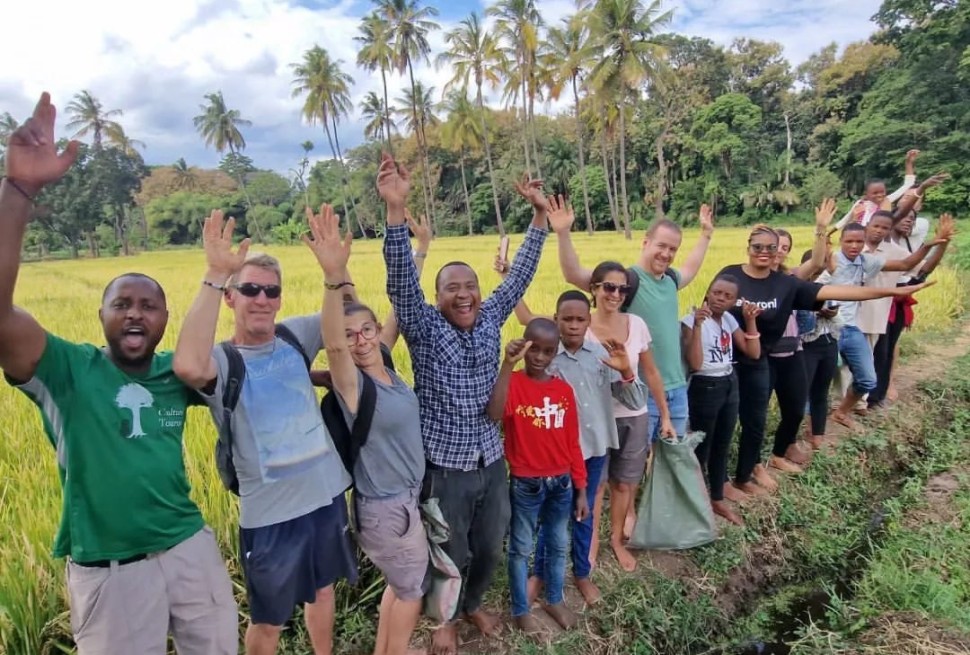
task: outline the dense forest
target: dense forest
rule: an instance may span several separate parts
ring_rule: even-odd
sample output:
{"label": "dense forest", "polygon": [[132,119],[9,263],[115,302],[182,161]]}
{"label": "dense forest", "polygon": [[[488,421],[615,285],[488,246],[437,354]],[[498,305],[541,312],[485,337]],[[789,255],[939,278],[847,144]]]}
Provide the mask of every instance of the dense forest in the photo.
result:
{"label": "dense forest", "polygon": [[[337,61],[316,44],[290,67],[294,99],[308,124],[318,126],[327,157],[311,165],[312,141],[302,144],[304,157],[285,173],[263,170],[245,154],[245,130],[252,125],[216,91],[204,96],[194,123],[201,140],[224,155],[217,170],[202,170],[180,160],[169,166],[146,167],[141,154],[146,145],[126,135],[120,109],[106,109],[90,91],[80,91],[66,107],[68,132],[86,141],[78,165],[61,181],[44,192],[25,247],[42,256],[54,251],[112,253],[190,243],[200,239],[201,221],[212,207],[227,210],[257,240],[288,243],[303,231],[303,205],[330,202],[363,234],[379,234],[381,207],[373,187],[380,150],[388,149],[411,168],[414,180],[411,210],[431,216],[438,234],[486,233],[523,230],[528,208],[513,200],[512,179],[525,173],[545,179],[548,190],[569,195],[577,211],[577,229],[613,229],[631,234],[659,215],[689,224],[701,202],[713,203],[721,223],[749,223],[781,216],[791,222],[828,194],[847,199],[860,193],[866,179],[885,178],[891,188],[901,180],[905,152],[917,147],[919,176],[947,170],[952,179],[927,195],[926,210],[963,213],[970,207],[970,2],[955,0],[885,0],[873,20],[877,29],[870,39],[845,46],[827,45],[797,66],[785,59],[782,44],[741,38],[726,46],[668,31],[671,17],[656,0],[580,0],[575,14],[554,20],[540,14],[535,0],[501,0],[444,34],[446,50],[432,53],[427,36],[439,28],[434,7],[419,0],[375,0],[375,10],[359,23],[357,62]],[[414,66],[424,61],[454,72],[445,88],[429,88],[414,79]],[[368,93],[355,108],[351,93],[354,75],[381,75],[384,94]],[[338,126],[358,119],[368,141],[347,151],[340,148]],[[386,79],[403,75],[408,89],[398,98],[388,98]],[[0,146],[4,144],[18,122],[8,112],[0,116]],[[485,104],[486,95],[501,96],[501,103]]]}

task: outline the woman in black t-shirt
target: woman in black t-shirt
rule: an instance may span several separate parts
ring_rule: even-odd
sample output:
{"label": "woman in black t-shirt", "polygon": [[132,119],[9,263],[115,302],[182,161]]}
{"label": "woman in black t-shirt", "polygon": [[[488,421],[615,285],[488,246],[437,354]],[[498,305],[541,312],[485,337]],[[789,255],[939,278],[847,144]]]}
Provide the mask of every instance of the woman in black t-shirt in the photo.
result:
{"label": "woman in black t-shirt", "polygon": [[[739,282],[739,304],[743,300],[757,304],[762,311],[757,320],[761,343],[761,357],[755,361],[739,354],[736,366],[740,393],[739,419],[742,426],[735,486],[747,494],[761,494],[777,486],[760,463],[771,384],[768,354],[779,345],[793,310],[817,310],[825,300],[858,301],[885,297],[910,295],[926,286],[925,284],[908,287],[882,288],[816,284],[773,270],[779,242],[778,234],[768,226],[755,226],[748,239],[748,263],[724,267],[720,273],[734,276]],[[782,441],[774,444],[773,457],[783,458],[789,445],[783,441],[786,437],[782,435]],[[740,304],[731,310],[736,319],[743,320]]]}

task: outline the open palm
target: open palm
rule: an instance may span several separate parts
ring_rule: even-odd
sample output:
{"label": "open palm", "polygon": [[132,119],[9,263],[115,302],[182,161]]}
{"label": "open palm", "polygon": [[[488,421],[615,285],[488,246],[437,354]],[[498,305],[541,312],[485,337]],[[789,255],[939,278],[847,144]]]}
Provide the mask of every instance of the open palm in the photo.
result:
{"label": "open palm", "polygon": [[75,141],[70,142],[64,152],[58,154],[54,134],[54,128],[56,109],[51,103],[49,94],[44,92],[35,108],[32,116],[10,136],[5,156],[6,166],[6,175],[26,188],[28,192],[35,194],[44,186],[59,179],[76,160],[79,144]]}
{"label": "open palm", "polygon": [[336,278],[342,276],[349,260],[352,240],[352,233],[349,229],[345,237],[341,238],[339,226],[339,218],[334,212],[332,206],[323,203],[319,214],[315,214],[307,207],[306,212],[311,236],[303,235],[303,240],[315,255],[327,278]]}

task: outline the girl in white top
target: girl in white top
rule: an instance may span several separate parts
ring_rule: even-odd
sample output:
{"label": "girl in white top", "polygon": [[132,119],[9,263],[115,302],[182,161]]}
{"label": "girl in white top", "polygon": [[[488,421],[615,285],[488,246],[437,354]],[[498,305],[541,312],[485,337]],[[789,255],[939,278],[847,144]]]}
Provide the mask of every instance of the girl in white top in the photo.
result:
{"label": "girl in white top", "polygon": [[[649,348],[651,337],[646,324],[640,317],[619,311],[630,289],[626,268],[617,262],[607,261],[598,265],[592,272],[590,288],[595,309],[592,315],[588,336],[593,341],[606,345],[612,341],[624,343],[628,354],[646,385],[660,411],[662,436],[675,437],[676,432],[671,422],[663,382]],[[611,494],[611,545],[621,567],[629,572],[635,569],[636,561],[624,544],[625,533],[631,532],[636,519],[633,503],[637,487],[643,476],[650,447],[648,434],[649,420],[646,407],[634,411],[614,401],[614,414],[617,424],[620,447],[610,452],[609,479]],[[602,492],[597,494],[597,503],[601,503]]]}

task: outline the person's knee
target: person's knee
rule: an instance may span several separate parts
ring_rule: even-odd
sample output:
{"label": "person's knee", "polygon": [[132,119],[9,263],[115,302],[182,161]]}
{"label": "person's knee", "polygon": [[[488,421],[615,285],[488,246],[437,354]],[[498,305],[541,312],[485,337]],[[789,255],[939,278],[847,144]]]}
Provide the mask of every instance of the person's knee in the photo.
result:
{"label": "person's knee", "polygon": [[323,607],[334,604],[335,600],[335,593],[333,584],[316,590],[315,600],[312,605]]}
{"label": "person's knee", "polygon": [[277,639],[281,633],[283,625],[275,625],[264,623],[251,623],[248,629],[252,636],[259,639]]}

